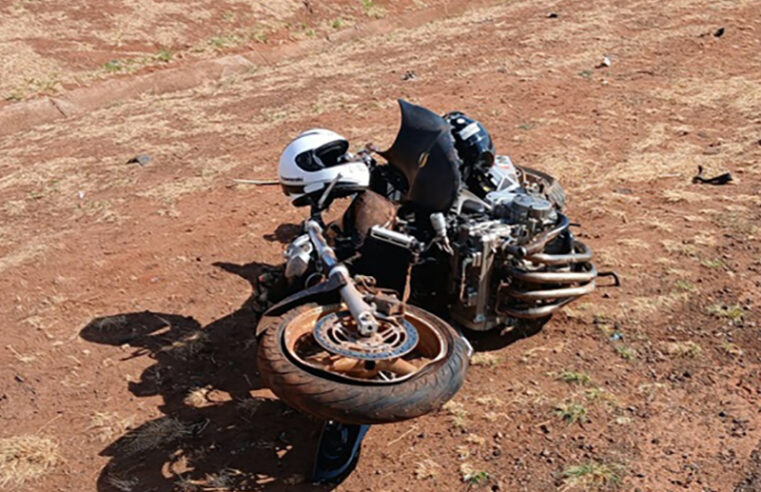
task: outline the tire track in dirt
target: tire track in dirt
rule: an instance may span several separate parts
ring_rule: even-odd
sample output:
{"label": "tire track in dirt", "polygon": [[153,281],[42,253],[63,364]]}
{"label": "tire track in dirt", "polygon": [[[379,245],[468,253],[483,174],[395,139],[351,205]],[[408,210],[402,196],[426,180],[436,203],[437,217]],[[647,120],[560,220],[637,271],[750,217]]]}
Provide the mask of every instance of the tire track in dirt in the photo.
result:
{"label": "tire track in dirt", "polygon": [[38,125],[82,114],[146,94],[155,95],[191,89],[200,85],[255,70],[259,67],[270,66],[292,59],[329,50],[336,43],[347,42],[361,37],[388,33],[400,28],[407,29],[416,27],[432,21],[459,15],[466,11],[495,3],[494,0],[477,0],[479,1],[447,3],[422,9],[401,17],[371,21],[331,35],[322,40],[307,40],[275,47],[225,56],[210,60],[204,60],[139,76],[109,80],[93,86],[74,90],[56,96],[22,102],[0,107],[0,136],[22,131]]}

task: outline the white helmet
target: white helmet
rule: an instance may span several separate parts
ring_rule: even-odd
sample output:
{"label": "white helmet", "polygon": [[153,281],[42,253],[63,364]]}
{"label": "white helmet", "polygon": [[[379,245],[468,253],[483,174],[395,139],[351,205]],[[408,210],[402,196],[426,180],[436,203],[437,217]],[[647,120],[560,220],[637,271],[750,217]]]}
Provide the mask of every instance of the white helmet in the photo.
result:
{"label": "white helmet", "polygon": [[345,196],[367,188],[370,180],[370,173],[366,164],[360,160],[353,161],[351,154],[347,153],[349,145],[347,140],[335,132],[325,129],[311,129],[300,134],[284,149],[279,162],[279,180],[284,192],[296,206],[304,206],[319,198],[325,188],[339,176],[331,192],[331,197]]}

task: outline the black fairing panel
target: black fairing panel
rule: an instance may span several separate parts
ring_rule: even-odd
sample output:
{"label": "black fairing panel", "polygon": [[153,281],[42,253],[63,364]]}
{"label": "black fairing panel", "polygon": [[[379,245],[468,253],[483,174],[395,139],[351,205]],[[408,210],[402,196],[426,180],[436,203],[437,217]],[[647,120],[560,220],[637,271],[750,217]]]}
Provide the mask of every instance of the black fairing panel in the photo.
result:
{"label": "black fairing panel", "polygon": [[400,130],[392,146],[380,154],[386,158],[391,166],[399,170],[406,179],[408,188],[402,200],[427,211],[435,212],[448,210],[453,204],[459,190],[461,177],[459,171],[460,163],[454,144],[449,123],[440,116],[425,108],[400,99],[399,103],[402,115]]}

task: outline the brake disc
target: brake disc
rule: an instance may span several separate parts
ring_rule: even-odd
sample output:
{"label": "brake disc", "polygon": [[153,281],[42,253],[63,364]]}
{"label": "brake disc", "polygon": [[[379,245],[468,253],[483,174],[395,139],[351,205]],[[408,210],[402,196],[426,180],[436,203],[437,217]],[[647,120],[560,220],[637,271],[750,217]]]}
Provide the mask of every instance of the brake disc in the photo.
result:
{"label": "brake disc", "polygon": [[321,347],[331,353],[362,360],[377,360],[398,358],[412,351],[418,343],[418,333],[414,326],[405,319],[379,319],[379,324],[377,332],[369,336],[360,335],[355,321],[348,311],[332,313],[322,318],[316,323],[313,333],[314,338]]}

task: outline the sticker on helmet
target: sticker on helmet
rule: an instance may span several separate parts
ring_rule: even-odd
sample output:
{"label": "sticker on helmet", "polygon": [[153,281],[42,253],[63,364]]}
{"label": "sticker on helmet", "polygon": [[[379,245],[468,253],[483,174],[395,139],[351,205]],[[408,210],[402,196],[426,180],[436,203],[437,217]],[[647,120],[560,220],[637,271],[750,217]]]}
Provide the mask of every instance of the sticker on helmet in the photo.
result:
{"label": "sticker on helmet", "polygon": [[479,126],[477,122],[473,122],[462,129],[459,133],[460,139],[466,140],[479,132]]}
{"label": "sticker on helmet", "polygon": [[420,156],[418,160],[418,164],[420,168],[424,167],[427,163],[428,158],[429,156],[429,152],[425,152],[420,154]]}

